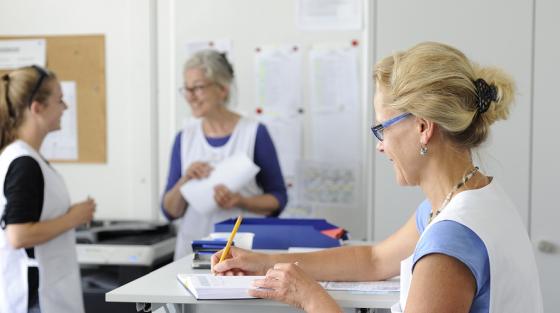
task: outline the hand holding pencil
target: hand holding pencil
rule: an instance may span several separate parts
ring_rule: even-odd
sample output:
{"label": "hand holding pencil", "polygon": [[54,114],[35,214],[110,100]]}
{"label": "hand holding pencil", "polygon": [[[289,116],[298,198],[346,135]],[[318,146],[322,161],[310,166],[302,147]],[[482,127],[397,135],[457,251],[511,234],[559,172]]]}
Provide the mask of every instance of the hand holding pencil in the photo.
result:
{"label": "hand holding pencil", "polygon": [[269,261],[269,255],[262,253],[258,253],[230,246],[232,243],[243,218],[239,216],[231,233],[225,248],[222,250],[217,252],[213,255],[211,260],[212,264],[212,272],[216,275],[222,276],[255,275],[264,275],[270,266]]}
{"label": "hand holding pencil", "polygon": [[233,228],[223,252],[220,258],[219,262],[223,262],[227,255],[228,255],[231,248],[232,243],[239,228],[242,220],[242,216],[240,215],[239,215]]}

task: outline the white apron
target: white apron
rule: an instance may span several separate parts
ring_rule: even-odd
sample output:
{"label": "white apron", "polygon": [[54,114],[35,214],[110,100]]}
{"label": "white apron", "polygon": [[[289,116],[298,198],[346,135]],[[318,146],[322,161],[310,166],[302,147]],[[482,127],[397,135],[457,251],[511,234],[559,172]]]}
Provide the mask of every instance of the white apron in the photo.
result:
{"label": "white apron", "polygon": [[[74,230],[70,230],[40,245],[34,247],[35,257],[39,270],[39,302],[42,313],[80,313],[84,312],[79,268],[76,254]],[[50,220],[66,213],[70,206],[70,198],[63,180],[61,176],[39,156],[37,152],[23,141],[18,140],[5,148],[0,157],[0,216],[2,215],[6,204],[6,199],[4,193],[4,183],[8,168],[12,161],[21,156],[30,156],[39,163],[44,179],[44,199],[40,221]],[[27,267],[34,262],[28,258],[25,249],[13,249],[7,240],[5,231],[0,229],[0,300],[0,313],[27,313],[28,293]]]}
{"label": "white apron", "polygon": [[[258,126],[257,122],[245,117],[241,117],[226,144],[220,147],[214,147],[209,144],[206,139],[203,132],[201,120],[193,120],[189,122],[182,132],[181,137],[181,155],[182,173],[184,174],[189,166],[196,161],[201,161],[206,162],[212,165],[216,164],[225,158],[235,154],[242,153],[247,155],[249,159],[254,160],[254,154],[256,134]],[[185,215],[181,218],[177,240],[174,259],[179,259],[192,251],[191,246],[192,240],[200,239],[208,235],[213,229],[213,225],[217,222],[230,218],[236,217],[242,213],[247,217],[252,216],[256,217],[260,215],[248,212],[239,208],[234,208],[225,210],[220,209],[204,214],[192,209],[187,208]],[[255,177],[239,192],[245,197],[259,195],[263,193],[262,189],[257,185]]]}
{"label": "white apron", "polygon": [[[537,267],[532,246],[523,223],[515,206],[494,178],[490,184],[481,189],[464,191],[456,195],[447,206],[426,228],[421,236],[427,232],[433,224],[445,220],[451,220],[466,226],[478,235],[484,243],[488,252],[490,267],[490,296],[489,313],[496,313],[506,312],[511,313],[543,313],[543,306]],[[401,262],[401,292],[400,301],[391,308],[391,312],[405,312],[405,307],[412,276],[412,256]]]}

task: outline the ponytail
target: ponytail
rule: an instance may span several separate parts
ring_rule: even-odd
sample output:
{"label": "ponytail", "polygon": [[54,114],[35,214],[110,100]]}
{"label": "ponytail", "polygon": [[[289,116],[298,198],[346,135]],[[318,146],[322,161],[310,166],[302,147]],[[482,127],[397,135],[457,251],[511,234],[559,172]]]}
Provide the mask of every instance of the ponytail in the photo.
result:
{"label": "ponytail", "polygon": [[23,124],[25,110],[28,109],[33,101],[44,101],[50,95],[51,91],[46,82],[57,77],[50,71],[34,65],[17,69],[1,76],[0,83],[0,152],[17,138],[17,129]]}

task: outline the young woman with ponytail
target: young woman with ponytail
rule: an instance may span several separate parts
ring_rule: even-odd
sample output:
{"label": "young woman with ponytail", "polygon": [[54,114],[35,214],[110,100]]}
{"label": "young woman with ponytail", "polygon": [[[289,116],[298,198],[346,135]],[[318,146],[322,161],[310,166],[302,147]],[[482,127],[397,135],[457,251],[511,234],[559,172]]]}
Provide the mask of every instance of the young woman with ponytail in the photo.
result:
{"label": "young woman with ponytail", "polygon": [[74,228],[93,219],[96,203],[91,199],[72,205],[67,189],[62,178],[56,171],[40,154],[40,147],[48,133],[60,129],[61,116],[68,106],[64,103],[60,84],[53,72],[38,66],[30,66],[15,70],[1,76],[0,83],[0,285],[0,313],[51,312],[84,312],[79,270],[76,253]]}

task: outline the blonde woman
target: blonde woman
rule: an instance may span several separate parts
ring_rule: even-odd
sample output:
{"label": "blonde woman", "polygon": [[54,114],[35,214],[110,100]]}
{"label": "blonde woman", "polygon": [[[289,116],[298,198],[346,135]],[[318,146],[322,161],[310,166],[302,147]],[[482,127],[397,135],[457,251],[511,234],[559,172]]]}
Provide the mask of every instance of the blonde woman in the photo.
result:
{"label": "blonde woman", "polygon": [[216,265],[220,252],[213,256],[213,271],[219,274],[266,274],[266,279],[256,282],[257,286],[265,288],[251,291],[251,295],[286,302],[310,312],[341,312],[340,308],[315,280],[340,281],[363,281],[382,280],[400,274],[401,282],[400,301],[392,307],[392,312],[496,312],[543,312],[537,269],[530,241],[515,206],[500,186],[499,179],[482,173],[472,160],[472,151],[485,141],[493,122],[508,118],[514,92],[514,83],[503,71],[493,68],[480,68],[467,59],[458,49],[439,43],[427,42],[380,60],[375,69],[376,91],[374,102],[377,125],[371,128],[378,141],[377,148],[393,165],[397,183],[403,186],[419,186],[426,197],[406,223],[394,234],[375,246],[343,247],[314,253],[269,255],[253,253],[233,248],[229,259]]}
{"label": "blonde woman", "polygon": [[0,297],[0,313],[50,312],[73,313],[84,312],[80,276],[76,253],[74,228],[91,220],[96,206],[92,199],[72,205],[63,179],[39,152],[42,142],[49,132],[60,129],[61,116],[67,107],[62,98],[61,86],[53,72],[37,66],[32,66],[16,70],[2,76],[0,82],[0,172]]}

